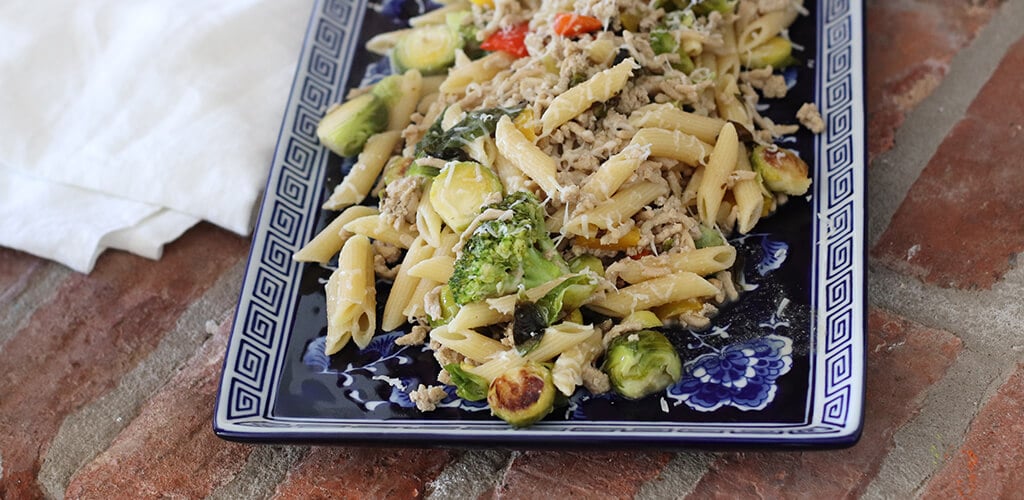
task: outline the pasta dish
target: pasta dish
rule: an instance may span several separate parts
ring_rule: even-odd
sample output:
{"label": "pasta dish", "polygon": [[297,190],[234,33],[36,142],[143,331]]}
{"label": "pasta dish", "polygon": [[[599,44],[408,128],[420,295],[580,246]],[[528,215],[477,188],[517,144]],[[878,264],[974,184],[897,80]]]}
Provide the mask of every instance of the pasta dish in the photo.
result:
{"label": "pasta dish", "polygon": [[[663,390],[679,380],[683,361],[661,328],[672,324],[702,330],[725,304],[742,299],[731,236],[746,234],[790,197],[806,194],[811,182],[807,164],[794,152],[776,143],[801,125],[778,124],[761,114],[761,100],[783,98],[789,88],[781,69],[801,63],[802,51],[788,39],[787,28],[804,12],[801,0],[453,0],[410,21],[409,27],[370,39],[366,49],[388,58],[394,73],[351,94],[328,111],[317,128],[321,143],[339,155],[356,160],[322,207],[337,213],[332,222],[293,256],[297,260],[335,267],[325,286],[327,323],[326,354],[365,347],[377,331],[409,330],[397,344],[428,344],[440,366],[436,385],[422,385],[410,394],[420,411],[432,410],[452,385],[465,400],[486,400],[493,414],[520,428],[548,415],[558,399],[580,390],[639,399]],[[812,102],[792,118],[816,133],[825,126]],[[375,282],[391,282],[387,297],[376,296]]]}

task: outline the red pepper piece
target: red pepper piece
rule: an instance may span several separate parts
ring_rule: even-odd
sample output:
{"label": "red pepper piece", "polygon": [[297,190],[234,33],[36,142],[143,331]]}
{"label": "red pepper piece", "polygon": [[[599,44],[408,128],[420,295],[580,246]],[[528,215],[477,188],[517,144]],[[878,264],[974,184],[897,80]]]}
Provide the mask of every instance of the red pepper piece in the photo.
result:
{"label": "red pepper piece", "polygon": [[570,13],[560,13],[555,16],[553,25],[553,29],[557,34],[568,37],[571,37],[586,33],[597,31],[603,28],[601,21],[595,17]]}
{"label": "red pepper piece", "polygon": [[529,30],[528,23],[525,22],[520,24],[504,28],[491,34],[481,43],[480,47],[485,50],[490,51],[504,51],[518,58],[527,56],[528,52],[524,41],[525,37]]}

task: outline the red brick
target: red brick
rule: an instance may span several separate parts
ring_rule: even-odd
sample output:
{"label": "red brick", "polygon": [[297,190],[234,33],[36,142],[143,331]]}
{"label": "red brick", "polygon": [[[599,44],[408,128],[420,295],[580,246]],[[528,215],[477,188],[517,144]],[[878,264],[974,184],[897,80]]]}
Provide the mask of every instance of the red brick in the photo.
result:
{"label": "red brick", "polygon": [[101,258],[92,274],[71,276],[61,284],[50,301],[38,307],[25,326],[6,343],[0,361],[0,455],[3,459],[0,498],[31,498],[41,494],[36,482],[40,461],[65,417],[113,387],[121,377],[149,354],[187,306],[203,293],[225,270],[244,256],[246,240],[204,224],[190,231],[178,241],[168,246],[162,260],[155,262],[119,252],[110,252]]}
{"label": "red brick", "polygon": [[113,498],[131,491],[135,497],[159,497],[204,498],[213,490],[229,481],[244,465],[253,447],[221,440],[213,434],[211,425],[216,391],[231,323],[227,320],[214,337],[205,343],[177,374],[144,405],[139,414],[117,437],[109,448],[73,476],[66,493],[67,498]]}
{"label": "red brick", "polygon": [[436,478],[443,469],[454,457],[454,452],[441,449],[391,449],[355,447],[333,448],[313,448],[308,455],[291,470],[275,492],[274,499],[308,499],[419,498],[424,496],[428,483]]}
{"label": "red brick", "polygon": [[525,452],[515,457],[496,487],[489,494],[495,498],[633,498],[643,484],[655,478],[672,457],[670,453],[632,452]]}
{"label": "red brick", "polygon": [[1024,363],[1017,366],[1016,371],[974,419],[961,447],[945,464],[943,468],[927,484],[923,498],[1019,498],[1024,490],[1024,449],[1021,445],[1024,438],[1024,422],[1021,418],[1024,413]]}
{"label": "red brick", "polygon": [[895,132],[903,122],[905,115],[933,91],[945,75],[952,57],[972,40],[980,28],[987,23],[1002,0],[986,0],[971,2],[955,0],[874,0],[868,2],[866,25],[867,34],[868,92],[868,145],[871,158],[893,147]]}
{"label": "red brick", "polygon": [[11,300],[23,291],[30,281],[30,277],[38,270],[45,265],[45,261],[41,259],[25,253],[5,248],[0,248],[0,307],[6,307]]}
{"label": "red brick", "polygon": [[728,453],[716,460],[698,484],[690,498],[785,498],[797,492],[802,496],[821,498],[855,498],[860,496],[869,482],[877,475],[881,461],[893,446],[892,435],[917,413],[928,388],[941,378],[962,348],[960,340],[949,333],[926,328],[878,309],[871,309],[869,316],[868,368],[865,419],[863,434],[858,444],[848,449],[824,453],[818,452]]}
{"label": "red brick", "polygon": [[1024,67],[1024,39],[1020,39],[1009,51],[968,109],[965,118],[953,128],[912,187],[872,253],[889,267],[943,287],[974,288],[990,288],[1011,267],[1014,255],[1024,250],[1024,177],[1020,173],[1021,145],[1024,140],[1024,81],[1019,78],[1020,68]]}

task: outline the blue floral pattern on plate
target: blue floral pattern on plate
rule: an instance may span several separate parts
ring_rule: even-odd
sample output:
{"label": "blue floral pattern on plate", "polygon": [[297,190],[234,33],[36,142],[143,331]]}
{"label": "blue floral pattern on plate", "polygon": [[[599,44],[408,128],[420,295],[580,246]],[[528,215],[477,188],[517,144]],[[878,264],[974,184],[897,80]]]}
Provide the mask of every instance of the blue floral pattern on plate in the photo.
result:
{"label": "blue floral pattern on plate", "polygon": [[730,345],[720,350],[702,355],[686,364],[682,379],[667,391],[669,397],[678,403],[684,403],[695,410],[709,412],[728,405],[743,410],[762,410],[773,401],[777,389],[776,380],[789,371],[792,365],[792,340],[778,335],[769,335],[758,339]]}

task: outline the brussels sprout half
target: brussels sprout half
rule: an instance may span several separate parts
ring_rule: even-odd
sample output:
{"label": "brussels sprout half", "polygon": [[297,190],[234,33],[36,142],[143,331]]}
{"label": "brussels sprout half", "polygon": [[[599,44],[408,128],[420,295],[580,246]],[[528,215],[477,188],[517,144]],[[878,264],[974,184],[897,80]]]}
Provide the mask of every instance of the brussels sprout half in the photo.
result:
{"label": "brussels sprout half", "polygon": [[526,427],[540,420],[552,411],[555,399],[556,391],[550,370],[546,366],[531,361],[524,365],[509,369],[491,381],[487,394],[487,399],[492,413],[515,427]]}
{"label": "brussels sprout half", "polygon": [[320,122],[317,128],[317,135],[321,143],[340,156],[353,156],[359,153],[370,136],[384,130],[388,123],[389,117],[389,111],[385,101],[373,93],[366,93],[330,109]]}
{"label": "brussels sprout half", "polygon": [[681,378],[682,367],[680,358],[669,340],[661,333],[651,330],[643,330],[635,333],[624,334],[614,339],[609,345],[602,369],[608,376],[613,389],[622,396],[632,399],[639,399],[664,389]]}
{"label": "brussels sprout half", "polygon": [[503,187],[499,178],[490,168],[475,162],[466,162],[451,162],[445,165],[431,184],[429,196],[432,206],[445,223],[457,231],[464,231],[480,212],[480,208],[495,194],[502,195]]}
{"label": "brussels sprout half", "polygon": [[805,194],[811,184],[808,165],[791,150],[773,145],[769,146],[758,145],[753,150],[750,158],[753,168],[761,177],[765,184],[771,191],[796,196]]}

